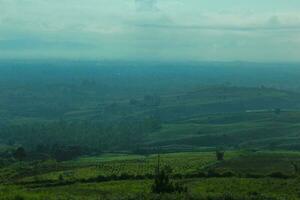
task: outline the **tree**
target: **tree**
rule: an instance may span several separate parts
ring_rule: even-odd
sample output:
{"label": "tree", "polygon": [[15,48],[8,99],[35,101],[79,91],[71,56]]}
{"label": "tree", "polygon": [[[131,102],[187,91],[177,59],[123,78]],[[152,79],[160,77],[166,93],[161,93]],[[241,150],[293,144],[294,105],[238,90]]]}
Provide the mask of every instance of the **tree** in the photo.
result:
{"label": "tree", "polygon": [[21,147],[17,148],[17,149],[14,153],[13,155],[15,159],[20,160],[18,161],[23,161],[26,157],[27,156],[26,153],[25,149],[22,147]]}
{"label": "tree", "polygon": [[84,152],[82,148],[83,147],[77,146],[62,146],[56,145],[54,148],[54,156],[57,161],[64,161],[71,160],[83,154]]}
{"label": "tree", "polygon": [[166,171],[165,169],[158,170],[158,168],[156,171],[154,183],[152,186],[152,191],[155,193],[169,193],[173,192],[174,188],[173,184],[170,182],[169,175]]}
{"label": "tree", "polygon": [[224,159],[224,153],[225,155],[224,151],[217,150],[216,153],[216,157],[218,161],[223,161]]}
{"label": "tree", "polygon": [[294,170],[295,175],[298,175],[299,173],[299,168],[297,164],[298,163],[292,162],[291,163],[291,164]]}
{"label": "tree", "polygon": [[179,183],[175,183],[175,184],[171,181],[170,180],[170,175],[172,172],[172,168],[169,166],[165,166],[165,167],[161,169],[160,164],[160,157],[158,154],[158,161],[157,166],[155,170],[155,177],[154,182],[152,186],[152,192],[155,193],[161,194],[162,193],[168,193],[179,192],[177,193],[187,192],[187,188],[183,186]]}

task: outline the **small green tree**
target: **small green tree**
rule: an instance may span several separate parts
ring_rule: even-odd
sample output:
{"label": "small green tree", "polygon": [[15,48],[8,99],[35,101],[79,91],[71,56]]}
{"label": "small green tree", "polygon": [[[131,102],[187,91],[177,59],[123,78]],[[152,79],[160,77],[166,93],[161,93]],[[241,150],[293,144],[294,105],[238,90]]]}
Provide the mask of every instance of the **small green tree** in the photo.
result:
{"label": "small green tree", "polygon": [[160,166],[160,156],[158,156],[158,161],[157,166],[155,170],[155,177],[154,182],[152,186],[152,192],[155,193],[161,194],[162,193],[168,193],[179,192],[177,193],[187,192],[187,188],[182,186],[180,183],[175,183],[175,184],[171,181],[170,180],[170,176],[172,172],[172,168],[170,166],[166,166],[162,168]]}
{"label": "small green tree", "polygon": [[156,170],[155,178],[154,180],[154,184],[152,186],[152,191],[155,193],[171,193],[174,189],[173,184],[170,182],[169,175],[164,168],[160,170]]}
{"label": "small green tree", "polygon": [[58,179],[60,182],[64,181],[64,178],[62,174],[61,173],[58,177]]}
{"label": "small green tree", "polygon": [[224,160],[224,156],[225,152],[223,151],[217,150],[216,153],[216,157],[218,161],[223,161]]}
{"label": "small green tree", "polygon": [[292,162],[291,163],[291,164],[294,170],[294,173],[296,176],[299,175],[299,168],[297,164],[298,163]]}

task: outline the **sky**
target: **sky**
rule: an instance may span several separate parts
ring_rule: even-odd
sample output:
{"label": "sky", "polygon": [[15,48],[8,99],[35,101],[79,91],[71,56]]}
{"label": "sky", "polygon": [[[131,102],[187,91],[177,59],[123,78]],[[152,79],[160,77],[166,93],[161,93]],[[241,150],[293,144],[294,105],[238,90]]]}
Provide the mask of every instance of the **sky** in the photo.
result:
{"label": "sky", "polygon": [[160,0],[0,0],[0,58],[21,58],[36,59],[45,58],[119,60],[174,60],[221,61],[290,62],[300,62],[300,0],[294,0]]}

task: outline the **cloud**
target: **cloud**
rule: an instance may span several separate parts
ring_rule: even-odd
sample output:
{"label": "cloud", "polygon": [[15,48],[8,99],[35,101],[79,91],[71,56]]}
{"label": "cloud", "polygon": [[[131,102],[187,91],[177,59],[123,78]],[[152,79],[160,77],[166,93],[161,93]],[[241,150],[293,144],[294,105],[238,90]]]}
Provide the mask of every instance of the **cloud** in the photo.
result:
{"label": "cloud", "polygon": [[268,52],[268,59],[299,59],[295,52],[300,52],[299,37],[300,26],[299,1],[295,0],[276,1],[272,0],[254,0],[250,1],[230,0],[223,1],[211,0],[112,0],[0,0],[0,54],[21,55],[26,49],[26,55],[30,54],[34,56],[47,55],[48,49],[56,50],[60,56],[93,56],[101,58],[141,58],[196,59],[250,59],[254,60],[264,59],[262,55]]}
{"label": "cloud", "polygon": [[267,24],[272,27],[280,27],[281,23],[280,18],[277,16],[271,16],[268,20]]}
{"label": "cloud", "polygon": [[153,12],[154,11],[158,11],[157,2],[157,0],[135,0],[136,7],[137,11],[146,11],[150,12],[149,11]]}
{"label": "cloud", "polygon": [[222,31],[241,31],[246,32],[267,31],[300,31],[300,24],[298,25],[286,25],[276,26],[273,24],[269,25],[253,26],[245,26],[235,25],[237,26],[231,25],[210,25],[212,26],[204,25],[174,25],[154,24],[137,24],[138,27],[145,28],[166,29],[174,29],[189,30],[187,29],[194,30],[201,30]]}
{"label": "cloud", "polygon": [[175,17],[169,19],[175,23],[173,24],[159,24],[143,23],[137,25],[145,28],[170,29],[193,30],[199,30],[224,31],[252,32],[271,31],[300,31],[300,13],[277,13],[275,16],[274,13],[256,13],[230,12],[226,13],[222,12],[211,12],[207,13],[203,12],[196,15],[184,17],[184,16],[180,19]]}
{"label": "cloud", "polygon": [[39,39],[23,38],[22,39],[6,40],[0,40],[0,49],[3,50],[17,50],[40,49],[44,50],[45,48],[50,49],[57,49],[57,48],[61,49],[65,49],[65,50],[77,48],[78,49],[88,49],[95,48],[94,44],[89,44],[77,42],[59,41],[44,41]]}

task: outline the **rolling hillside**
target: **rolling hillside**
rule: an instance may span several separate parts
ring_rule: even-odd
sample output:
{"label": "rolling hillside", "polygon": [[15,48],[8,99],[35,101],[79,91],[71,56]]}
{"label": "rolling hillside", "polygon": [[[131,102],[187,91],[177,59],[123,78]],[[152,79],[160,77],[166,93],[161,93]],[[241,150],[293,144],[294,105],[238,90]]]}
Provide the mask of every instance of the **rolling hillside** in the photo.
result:
{"label": "rolling hillside", "polygon": [[154,116],[166,122],[188,119],[197,116],[210,114],[244,112],[254,110],[272,110],[278,108],[285,110],[296,110],[300,109],[300,94],[288,91],[269,88],[229,87],[231,86],[211,86],[209,87],[202,87],[194,91],[176,94],[162,95],[146,95],[142,97],[118,101],[108,104],[104,104],[97,106],[65,113],[64,116],[68,119],[87,119],[94,120],[111,119],[130,118],[137,119],[149,116]]}
{"label": "rolling hillside", "polygon": [[271,111],[261,111],[257,112],[246,112],[221,114],[217,114],[194,118],[176,123],[165,124],[162,129],[148,136],[146,144],[150,146],[159,146],[166,149],[178,149],[185,150],[219,147],[230,148],[261,148],[270,149],[277,148],[291,150],[298,150],[300,147],[300,112],[292,111],[288,111],[277,114]]}

